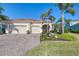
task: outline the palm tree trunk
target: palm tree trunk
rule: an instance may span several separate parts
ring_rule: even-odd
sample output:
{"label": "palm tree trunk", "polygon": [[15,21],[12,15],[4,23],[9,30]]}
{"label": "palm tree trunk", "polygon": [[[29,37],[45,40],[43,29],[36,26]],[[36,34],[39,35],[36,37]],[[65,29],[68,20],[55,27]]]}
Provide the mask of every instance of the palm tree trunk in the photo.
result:
{"label": "palm tree trunk", "polygon": [[48,30],[49,24],[48,26],[49,22],[48,24],[48,18],[47,20],[47,36],[49,36],[49,28]]}
{"label": "palm tree trunk", "polygon": [[62,34],[64,33],[64,11],[62,11],[62,22],[61,22]]}
{"label": "palm tree trunk", "polygon": [[52,30],[54,30],[54,22],[53,20],[52,26]]}
{"label": "palm tree trunk", "polygon": [[[44,19],[42,17],[42,27],[44,24]],[[43,28],[42,31],[43,33]]]}

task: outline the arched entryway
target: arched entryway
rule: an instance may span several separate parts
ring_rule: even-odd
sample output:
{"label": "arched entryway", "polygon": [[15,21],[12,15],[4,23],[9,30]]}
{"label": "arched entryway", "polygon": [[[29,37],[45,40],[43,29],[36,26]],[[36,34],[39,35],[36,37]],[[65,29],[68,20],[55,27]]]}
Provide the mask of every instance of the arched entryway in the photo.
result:
{"label": "arched entryway", "polygon": [[50,27],[50,25],[48,24],[43,24],[42,27],[42,32],[46,32],[49,31]]}

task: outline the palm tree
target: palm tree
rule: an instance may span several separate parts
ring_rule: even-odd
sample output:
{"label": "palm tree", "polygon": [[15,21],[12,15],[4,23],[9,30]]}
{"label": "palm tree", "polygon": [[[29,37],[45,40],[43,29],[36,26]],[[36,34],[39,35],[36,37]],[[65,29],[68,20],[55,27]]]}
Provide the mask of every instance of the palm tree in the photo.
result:
{"label": "palm tree", "polygon": [[3,9],[0,5],[0,12],[1,14],[3,10],[4,12],[4,7]]}
{"label": "palm tree", "polygon": [[[4,10],[5,9],[0,6],[0,22],[3,21],[8,20],[8,16],[7,16],[2,13]],[[4,33],[5,31],[5,25],[1,24],[0,29],[0,33]]]}
{"label": "palm tree", "polygon": [[50,15],[52,13],[52,9],[49,9],[49,10],[41,15],[41,19],[43,20],[43,24],[46,19],[47,21],[47,33],[49,36],[48,32],[49,34],[49,24],[48,26],[49,21],[47,20],[51,20],[52,24],[55,19],[55,17]]}
{"label": "palm tree", "polygon": [[57,33],[60,33],[60,24],[57,23],[57,21],[54,25],[55,28],[54,29],[55,33],[53,34]]}
{"label": "palm tree", "polygon": [[50,20],[52,24],[52,28],[54,31],[54,25],[55,17],[53,16],[49,16],[49,20]]}
{"label": "palm tree", "polygon": [[69,14],[74,15],[75,14],[75,10],[73,8],[73,4],[71,3],[58,3],[57,5],[61,12],[62,17],[61,15],[62,19],[61,25],[62,29],[62,35],[64,32],[64,14],[67,13],[71,13]]}
{"label": "palm tree", "polygon": [[4,21],[9,20],[8,16],[6,16],[2,14],[0,14],[0,21]]}
{"label": "palm tree", "polygon": [[44,24],[45,19],[46,20],[48,20],[48,16],[51,14],[52,10],[53,9],[49,9],[47,12],[43,13],[40,17],[42,20]]}
{"label": "palm tree", "polygon": [[0,21],[3,21],[8,20],[8,16],[7,16],[2,13],[4,10],[5,9],[0,6]]}

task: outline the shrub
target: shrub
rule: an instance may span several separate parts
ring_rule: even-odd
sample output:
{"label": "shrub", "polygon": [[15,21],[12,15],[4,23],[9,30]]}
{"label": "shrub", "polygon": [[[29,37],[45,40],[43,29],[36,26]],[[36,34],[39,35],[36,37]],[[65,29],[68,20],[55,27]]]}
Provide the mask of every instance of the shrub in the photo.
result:
{"label": "shrub", "polygon": [[46,34],[41,33],[40,37],[40,41],[43,41],[48,39]]}
{"label": "shrub", "polygon": [[79,33],[79,30],[70,30],[70,32],[75,33]]}
{"label": "shrub", "polygon": [[44,31],[40,34],[46,34],[46,32]]}
{"label": "shrub", "polygon": [[40,36],[40,41],[51,40],[56,40],[58,36],[56,35],[52,35],[48,37],[47,35],[42,33]]}
{"label": "shrub", "polygon": [[5,28],[2,28],[2,33],[5,34]]}
{"label": "shrub", "polygon": [[60,39],[68,41],[73,41],[77,39],[77,38],[72,35],[66,33],[64,34],[59,35],[59,39]]}
{"label": "shrub", "polygon": [[54,33],[56,31],[54,30],[50,30],[51,33]]}
{"label": "shrub", "polygon": [[57,40],[58,36],[59,35],[53,35],[49,37],[49,40]]}
{"label": "shrub", "polygon": [[69,32],[67,28],[64,28],[64,32],[67,33]]}
{"label": "shrub", "polygon": [[27,34],[30,34],[32,32],[29,30],[27,30]]}

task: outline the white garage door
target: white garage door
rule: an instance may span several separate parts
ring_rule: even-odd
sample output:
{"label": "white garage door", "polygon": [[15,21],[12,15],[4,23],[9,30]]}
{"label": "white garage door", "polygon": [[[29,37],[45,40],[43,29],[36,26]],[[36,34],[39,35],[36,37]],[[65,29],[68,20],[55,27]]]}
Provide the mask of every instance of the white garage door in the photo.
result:
{"label": "white garage door", "polygon": [[13,33],[17,33],[15,34],[19,33],[17,34],[22,34],[26,33],[27,29],[27,26],[25,25],[16,25],[15,28],[16,29],[11,32]]}
{"label": "white garage door", "polygon": [[41,30],[40,26],[32,26],[32,33],[40,33],[41,31]]}

